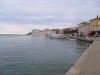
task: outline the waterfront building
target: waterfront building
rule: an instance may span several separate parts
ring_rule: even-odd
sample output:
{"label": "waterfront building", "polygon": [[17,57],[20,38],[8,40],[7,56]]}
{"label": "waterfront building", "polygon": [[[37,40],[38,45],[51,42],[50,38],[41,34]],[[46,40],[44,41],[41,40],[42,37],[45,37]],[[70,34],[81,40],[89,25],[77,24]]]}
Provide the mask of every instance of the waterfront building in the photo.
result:
{"label": "waterfront building", "polygon": [[37,29],[33,29],[32,31],[32,35],[39,35],[39,30]]}
{"label": "waterfront building", "polygon": [[65,28],[62,30],[66,31],[64,30],[70,31],[73,29],[71,28]]}
{"label": "waterfront building", "polygon": [[32,35],[44,35],[46,33],[42,30],[34,29],[32,31]]}
{"label": "waterfront building", "polygon": [[53,33],[52,32],[50,29],[44,29],[44,33],[45,35],[49,35]]}
{"label": "waterfront building", "polygon": [[75,30],[79,29],[76,27],[72,27],[70,28],[66,28],[62,29],[65,31],[66,29],[68,31]]}
{"label": "waterfront building", "polygon": [[71,30],[77,30],[79,28],[77,27],[72,27]]}
{"label": "waterfront building", "polygon": [[59,29],[52,29],[52,33],[59,34]]}
{"label": "waterfront building", "polygon": [[100,31],[100,16],[99,18],[97,14],[97,17],[93,19],[90,20],[90,31]]}
{"label": "waterfront building", "polygon": [[59,34],[63,34],[63,29],[59,29]]}
{"label": "waterfront building", "polygon": [[46,33],[42,30],[39,30],[38,34],[40,35],[44,35]]}
{"label": "waterfront building", "polygon": [[90,31],[90,23],[88,22],[83,22],[79,24],[78,25],[78,29],[79,35],[81,33],[85,34]]}

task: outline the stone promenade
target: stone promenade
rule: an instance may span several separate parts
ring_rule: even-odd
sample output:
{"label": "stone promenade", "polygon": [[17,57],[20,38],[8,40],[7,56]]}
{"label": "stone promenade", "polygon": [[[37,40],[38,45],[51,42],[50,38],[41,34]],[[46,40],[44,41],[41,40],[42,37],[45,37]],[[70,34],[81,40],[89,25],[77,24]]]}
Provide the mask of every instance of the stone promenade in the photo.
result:
{"label": "stone promenade", "polygon": [[76,62],[71,68],[65,75],[100,75],[100,39],[98,38],[96,38],[96,39],[90,46],[83,54]]}

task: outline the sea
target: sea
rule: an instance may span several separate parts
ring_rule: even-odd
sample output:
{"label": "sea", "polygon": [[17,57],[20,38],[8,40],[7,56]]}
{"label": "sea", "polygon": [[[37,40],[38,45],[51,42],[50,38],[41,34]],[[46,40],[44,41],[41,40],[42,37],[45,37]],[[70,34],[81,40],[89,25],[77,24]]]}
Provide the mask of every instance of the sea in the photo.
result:
{"label": "sea", "polygon": [[91,44],[92,43],[81,41],[76,40],[58,39],[52,39],[47,36],[22,36],[14,35],[0,34],[0,75],[65,75],[68,71],[74,64],[79,58],[82,54]]}

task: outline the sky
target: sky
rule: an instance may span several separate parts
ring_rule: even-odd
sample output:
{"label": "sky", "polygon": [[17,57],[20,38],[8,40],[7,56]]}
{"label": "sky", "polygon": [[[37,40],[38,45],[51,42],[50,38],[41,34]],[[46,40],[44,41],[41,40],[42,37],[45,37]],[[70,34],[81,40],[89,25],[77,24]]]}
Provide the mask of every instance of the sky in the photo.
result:
{"label": "sky", "polygon": [[27,33],[31,31],[33,29],[38,29],[42,30],[47,28],[51,29],[55,29],[57,28],[61,29],[70,27],[74,27],[78,26],[79,23],[84,22],[84,21],[89,22],[89,20],[94,18],[98,15],[100,18],[100,0],[0,0],[0,34],[18,34]]}

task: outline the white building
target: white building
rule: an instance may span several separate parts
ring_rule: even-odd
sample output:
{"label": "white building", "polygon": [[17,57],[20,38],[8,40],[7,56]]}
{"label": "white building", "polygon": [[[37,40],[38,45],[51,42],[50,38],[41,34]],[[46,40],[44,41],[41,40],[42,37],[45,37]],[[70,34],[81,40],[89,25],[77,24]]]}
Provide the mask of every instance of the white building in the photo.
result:
{"label": "white building", "polygon": [[32,35],[39,35],[39,33],[40,33],[38,29],[33,29],[32,31]]}
{"label": "white building", "polygon": [[88,32],[89,32],[90,27],[90,23],[88,22],[83,22],[79,24],[78,25],[78,32],[81,33],[81,32],[85,34]]}
{"label": "white building", "polygon": [[44,33],[45,35],[49,35],[53,33],[52,32],[50,29],[44,29]]}

